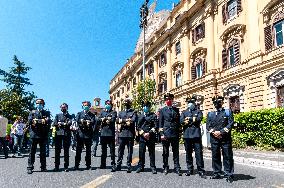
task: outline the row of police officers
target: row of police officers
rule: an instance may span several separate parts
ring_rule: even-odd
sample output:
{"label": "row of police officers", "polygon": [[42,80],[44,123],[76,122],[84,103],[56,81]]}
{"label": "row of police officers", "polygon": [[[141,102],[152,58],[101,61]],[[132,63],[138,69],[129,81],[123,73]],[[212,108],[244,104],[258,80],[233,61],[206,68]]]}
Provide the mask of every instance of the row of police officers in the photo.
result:
{"label": "row of police officers", "polygon": [[[174,169],[179,176],[182,176],[179,160],[179,147],[180,135],[182,132],[186,155],[187,170],[186,176],[194,175],[193,154],[194,150],[198,173],[201,178],[206,178],[204,167],[203,151],[202,145],[201,122],[203,118],[203,114],[196,105],[196,95],[186,98],[187,105],[187,109],[180,113],[179,109],[173,106],[174,94],[167,93],[164,97],[165,107],[161,108],[157,114],[151,111],[151,104],[148,100],[143,103],[143,112],[139,114],[131,107],[131,100],[127,98],[124,101],[125,109],[117,114],[112,108],[112,103],[109,99],[105,103],[105,109],[100,115],[96,116],[90,111],[91,104],[87,101],[82,102],[82,106],[83,110],[77,114],[75,118],[76,126],[74,127],[72,123],[73,117],[68,112],[68,106],[65,102],[60,106],[62,113],[56,115],[53,124],[56,128],[55,147],[55,166],[54,171],[59,171],[61,149],[63,146],[64,154],[64,168],[67,173],[69,165],[69,151],[71,139],[71,129],[76,130],[77,145],[74,170],[78,170],[80,163],[82,150],[85,144],[86,152],[85,160],[87,169],[91,169],[91,151],[92,139],[94,132],[100,130],[100,138],[102,154],[100,168],[105,170],[106,166],[107,149],[109,146],[111,159],[111,172],[120,171],[123,159],[125,148],[127,148],[127,171],[129,174],[132,170],[132,160],[134,141],[135,137],[139,144],[139,159],[137,173],[143,172],[145,164],[145,156],[146,148],[148,148],[150,161],[151,170],[153,174],[157,173],[155,162],[155,143],[160,140],[163,146],[163,173],[166,175],[169,171],[169,165],[168,161],[170,145],[173,153]],[[221,151],[223,156],[224,173],[227,181],[232,183],[233,179],[234,165],[232,148],[231,129],[234,123],[233,119],[233,115],[231,111],[222,107],[224,98],[220,96],[216,96],[212,100],[215,107],[214,111],[208,113],[207,118],[207,129],[210,134],[210,138],[212,153],[212,165],[214,173],[211,179],[220,179],[222,174]],[[38,143],[40,147],[40,155],[41,171],[46,171],[46,157],[45,152],[49,128],[51,122],[50,117],[50,113],[43,108],[45,104],[43,98],[36,100],[37,108],[30,113],[28,121],[30,126],[32,145],[29,157],[27,170],[30,175],[33,171],[37,146]],[[115,133],[118,129],[118,158],[116,163],[115,159]]]}

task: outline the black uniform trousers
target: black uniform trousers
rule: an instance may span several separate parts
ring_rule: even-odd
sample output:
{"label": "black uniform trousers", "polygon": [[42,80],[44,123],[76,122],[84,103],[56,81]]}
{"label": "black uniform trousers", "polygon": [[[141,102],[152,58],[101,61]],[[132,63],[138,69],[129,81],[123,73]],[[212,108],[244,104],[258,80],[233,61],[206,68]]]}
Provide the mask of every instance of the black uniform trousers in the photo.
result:
{"label": "black uniform trousers", "polygon": [[221,174],[222,170],[221,155],[221,150],[222,148],[223,161],[225,176],[232,176],[234,172],[234,164],[232,147],[232,143],[224,143],[220,142],[218,143],[211,143],[212,157],[212,165],[214,173],[215,174]]}
{"label": "black uniform trousers", "polygon": [[128,150],[127,162],[127,166],[130,167],[132,162],[133,148],[134,143],[134,139],[131,137],[119,137],[119,143],[118,154],[118,158],[117,165],[121,165],[122,163],[124,152],[125,146],[127,146]]}
{"label": "black uniform trousers", "polygon": [[58,168],[60,164],[60,155],[62,147],[63,144],[64,156],[64,168],[68,168],[69,164],[69,150],[71,143],[71,135],[69,136],[60,135],[56,135],[55,140],[55,167]]}
{"label": "black uniform trousers", "polygon": [[8,156],[8,153],[7,142],[5,137],[0,137],[0,142],[3,148],[5,158],[9,157]]}
{"label": "black uniform trousers", "polygon": [[186,154],[186,159],[187,167],[189,171],[193,171],[194,168],[193,163],[193,159],[192,155],[194,149],[195,152],[195,156],[197,168],[198,172],[204,172],[204,163],[202,146],[202,142],[201,138],[184,138],[184,143]]}
{"label": "black uniform trousers", "polygon": [[145,165],[145,158],[146,146],[147,146],[149,154],[150,160],[150,167],[155,168],[155,141],[151,140],[147,141],[141,141],[140,139],[139,146],[139,161],[138,165],[141,167],[144,167]]}
{"label": "black uniform trousers", "polygon": [[115,165],[115,137],[109,136],[101,136],[100,140],[102,152],[101,159],[101,166],[106,166],[107,151],[107,147],[108,145],[110,149],[111,161],[111,165]]}
{"label": "black uniform trousers", "polygon": [[167,140],[162,141],[163,149],[163,168],[167,168],[169,167],[168,162],[169,154],[169,150],[170,144],[172,147],[173,156],[174,164],[174,168],[177,169],[175,170],[180,169],[179,158],[179,138],[177,137],[173,137],[171,138],[167,138]]}
{"label": "black uniform trousers", "polygon": [[31,147],[29,156],[28,161],[28,169],[29,169],[33,170],[34,166],[36,150],[37,150],[37,146],[39,143],[40,149],[40,157],[41,169],[46,169],[46,149],[47,139],[45,138],[32,138],[31,141]]}
{"label": "black uniform trousers", "polygon": [[82,149],[85,143],[86,149],[86,154],[85,158],[86,166],[89,167],[91,166],[91,150],[92,142],[92,138],[82,138],[77,135],[77,144],[75,160],[75,167],[79,167],[81,159],[81,158]]}

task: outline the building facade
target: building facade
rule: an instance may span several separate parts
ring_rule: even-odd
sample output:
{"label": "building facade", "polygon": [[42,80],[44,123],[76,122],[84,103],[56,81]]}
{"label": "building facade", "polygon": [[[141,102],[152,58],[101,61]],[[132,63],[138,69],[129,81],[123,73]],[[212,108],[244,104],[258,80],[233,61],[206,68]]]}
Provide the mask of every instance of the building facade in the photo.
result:
{"label": "building facade", "polygon": [[[211,98],[216,94],[225,96],[225,106],[230,108],[235,112],[240,112],[284,106],[284,0],[182,0],[170,11],[154,12],[156,1],[151,5],[148,20],[149,25],[146,31],[146,75],[156,81],[156,100],[158,105],[162,104],[163,94],[168,91],[174,94],[176,105],[182,109],[186,108],[185,99],[189,94],[197,94],[200,108],[206,112],[213,109]],[[116,109],[120,111],[123,100],[128,94],[131,98],[131,91],[142,78],[142,45],[140,36],[134,53],[110,82],[110,95]]]}

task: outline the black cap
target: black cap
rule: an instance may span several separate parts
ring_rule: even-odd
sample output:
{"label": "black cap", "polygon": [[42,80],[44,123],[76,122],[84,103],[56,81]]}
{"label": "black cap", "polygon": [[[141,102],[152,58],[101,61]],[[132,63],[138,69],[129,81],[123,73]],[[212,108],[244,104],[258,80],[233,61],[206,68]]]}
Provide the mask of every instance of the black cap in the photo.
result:
{"label": "black cap", "polygon": [[123,104],[130,103],[132,102],[130,98],[125,98],[123,102],[125,103]]}
{"label": "black cap", "polygon": [[44,99],[38,98],[40,99],[36,99],[36,104],[41,103],[44,105],[45,105],[45,103]]}
{"label": "black cap", "polygon": [[143,108],[144,106],[151,107],[151,102],[147,101],[143,101],[142,104]]}
{"label": "black cap", "polygon": [[214,96],[212,99],[213,102],[218,101],[224,101],[224,97],[222,96]]}
{"label": "black cap", "polygon": [[174,99],[174,95],[170,93],[168,93],[164,95],[164,100],[171,99],[173,100]]}
{"label": "black cap", "polygon": [[60,109],[62,106],[66,106],[68,110],[68,104],[67,103],[63,103],[60,105]]}
{"label": "black cap", "polygon": [[87,104],[89,106],[91,106],[91,102],[89,101],[84,101],[83,100],[82,105]]}
{"label": "black cap", "polygon": [[106,100],[105,103],[106,106],[108,104],[113,105],[112,100]]}
{"label": "black cap", "polygon": [[191,101],[192,103],[196,102],[197,98],[197,96],[195,95],[191,95],[193,96],[189,96],[186,98],[186,102],[190,103]]}

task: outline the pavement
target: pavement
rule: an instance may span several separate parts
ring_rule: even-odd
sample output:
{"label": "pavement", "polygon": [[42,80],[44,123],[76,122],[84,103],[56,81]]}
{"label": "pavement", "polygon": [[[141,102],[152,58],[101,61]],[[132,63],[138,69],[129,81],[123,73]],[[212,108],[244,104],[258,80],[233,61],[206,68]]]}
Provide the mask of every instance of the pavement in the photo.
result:
{"label": "pavement", "polygon": [[[134,172],[130,173],[126,173],[126,162],[125,155],[122,171],[112,173],[109,158],[107,159],[108,169],[99,169],[100,161],[100,157],[92,157],[92,170],[85,170],[84,155],[86,154],[82,152],[82,159],[80,167],[82,171],[75,171],[63,172],[63,156],[60,172],[53,172],[54,164],[54,149],[50,149],[50,156],[47,160],[47,172],[40,172],[39,158],[36,158],[35,171],[31,176],[26,173],[27,159],[27,155],[17,158],[0,159],[0,187],[6,188],[7,187],[31,188],[35,187],[46,188],[57,188],[74,187],[91,188],[95,187],[114,188],[124,188],[131,187],[151,188],[153,187],[158,188],[177,187],[179,188],[188,187],[249,187],[264,188],[269,187],[284,188],[284,174],[280,165],[264,166],[270,163],[258,163],[250,161],[262,161],[278,162],[278,164],[282,164],[284,156],[282,152],[265,152],[238,150],[234,150],[235,170],[235,181],[231,184],[225,181],[225,179],[213,180],[208,178],[213,174],[211,164],[211,151],[204,148],[205,168],[208,179],[201,179],[195,170],[195,175],[189,177],[184,175],[180,177],[173,173],[172,153],[169,159],[171,171],[167,176],[162,173],[162,145],[156,145],[156,165],[159,173],[154,176],[151,172],[149,166],[149,158],[146,154],[146,161],[145,172],[138,174]],[[186,171],[185,153],[182,145],[180,145],[180,162],[182,169],[184,174]],[[134,146],[133,163],[133,169],[135,171],[138,160],[138,145]],[[70,152],[70,168],[74,166],[74,152]]]}

